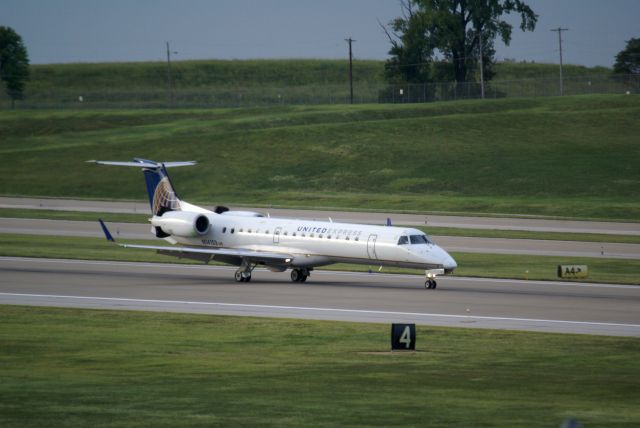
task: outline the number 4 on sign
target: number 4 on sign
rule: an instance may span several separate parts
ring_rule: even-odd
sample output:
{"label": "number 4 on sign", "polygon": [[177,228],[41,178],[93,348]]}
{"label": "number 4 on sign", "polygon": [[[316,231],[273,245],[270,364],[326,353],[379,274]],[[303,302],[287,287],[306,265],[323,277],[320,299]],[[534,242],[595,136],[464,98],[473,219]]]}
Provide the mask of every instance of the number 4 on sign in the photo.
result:
{"label": "number 4 on sign", "polygon": [[399,342],[405,344],[405,346],[408,350],[411,346],[411,330],[409,325],[406,325],[404,329],[402,334],[399,340]]}

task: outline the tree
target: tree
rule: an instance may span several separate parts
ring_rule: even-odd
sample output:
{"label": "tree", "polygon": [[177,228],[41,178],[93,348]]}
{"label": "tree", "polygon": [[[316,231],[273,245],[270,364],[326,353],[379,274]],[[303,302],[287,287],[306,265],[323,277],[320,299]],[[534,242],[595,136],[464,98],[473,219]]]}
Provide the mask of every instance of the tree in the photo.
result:
{"label": "tree", "polygon": [[480,53],[479,34],[482,38],[483,73],[487,80],[492,76],[491,67],[494,62],[494,40],[498,35],[506,45],[511,41],[512,25],[501,19],[504,14],[518,13],[521,19],[520,28],[524,31],[534,31],[538,16],[521,0],[401,0],[403,14],[389,23],[391,30],[384,28],[392,46],[389,52],[391,56],[386,65],[387,76],[390,80],[403,78],[407,81],[420,77],[430,77],[434,71],[439,74],[448,71],[457,83],[470,80],[477,67],[477,59]]}
{"label": "tree", "polygon": [[614,66],[614,72],[622,74],[640,74],[640,38],[631,38],[627,43],[626,47],[616,55],[616,60]]}
{"label": "tree", "polygon": [[12,101],[12,108],[15,107],[15,100],[24,98],[24,85],[29,76],[29,61],[27,51],[21,37],[11,27],[0,26],[0,79],[5,82],[6,92]]}

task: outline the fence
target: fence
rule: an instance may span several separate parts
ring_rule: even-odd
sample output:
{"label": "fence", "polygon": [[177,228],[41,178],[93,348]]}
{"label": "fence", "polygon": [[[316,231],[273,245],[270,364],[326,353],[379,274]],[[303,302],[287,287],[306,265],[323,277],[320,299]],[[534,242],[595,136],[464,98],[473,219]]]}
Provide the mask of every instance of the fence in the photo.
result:
{"label": "fence", "polygon": [[[16,108],[167,108],[255,107],[281,105],[346,104],[350,102],[349,86],[343,85],[319,85],[268,87],[263,86],[182,88],[178,87],[171,92],[165,87],[154,89],[74,89],[41,90],[27,89],[25,99],[16,103]],[[481,98],[480,84],[476,82],[457,83],[453,82],[396,85],[354,84],[354,103],[418,103]],[[640,93],[640,75],[606,75],[568,77],[563,80],[563,95]],[[493,80],[485,83],[485,98],[559,96],[559,82],[557,78],[515,80]],[[0,94],[0,108],[10,108],[11,103],[3,90]]]}

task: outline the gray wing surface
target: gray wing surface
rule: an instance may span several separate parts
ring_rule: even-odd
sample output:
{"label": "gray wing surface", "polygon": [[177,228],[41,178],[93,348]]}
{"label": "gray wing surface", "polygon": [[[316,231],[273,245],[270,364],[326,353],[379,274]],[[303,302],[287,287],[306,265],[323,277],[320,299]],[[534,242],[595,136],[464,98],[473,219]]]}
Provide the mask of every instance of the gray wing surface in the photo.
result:
{"label": "gray wing surface", "polygon": [[288,254],[256,251],[245,249],[229,249],[221,248],[215,249],[191,247],[173,247],[126,244],[117,244],[125,248],[152,249],[167,255],[172,255],[178,257],[189,257],[189,255],[198,255],[202,257],[195,257],[200,259],[204,256],[222,256],[243,259],[248,259],[257,262],[262,262],[276,264],[289,264],[294,257]]}

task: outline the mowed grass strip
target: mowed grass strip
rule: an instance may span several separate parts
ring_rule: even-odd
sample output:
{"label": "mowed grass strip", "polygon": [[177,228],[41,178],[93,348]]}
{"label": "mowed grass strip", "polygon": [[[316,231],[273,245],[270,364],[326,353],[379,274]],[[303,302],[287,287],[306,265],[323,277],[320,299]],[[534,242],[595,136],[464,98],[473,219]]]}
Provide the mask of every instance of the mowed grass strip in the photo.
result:
{"label": "mowed grass strip", "polygon": [[[473,237],[519,239],[554,240],[588,242],[599,242],[640,244],[640,236],[632,235],[601,234],[527,231],[456,228],[446,227],[426,227],[406,226],[419,229],[432,236],[456,236]],[[26,209],[16,208],[0,208],[0,218],[46,219],[57,220],[84,221],[95,221],[99,218],[109,222],[140,223],[147,223],[151,214],[141,214],[88,212],[53,210]]]}
{"label": "mowed grass strip", "polygon": [[389,325],[338,322],[10,306],[0,305],[0,423],[3,427],[64,426],[279,426],[558,426],[569,417],[586,426],[637,426],[640,422],[640,342],[635,338],[562,335],[500,331],[417,327],[417,353],[389,353]]}
{"label": "mowed grass strip", "polygon": [[136,156],[162,160],[198,160],[197,167],[172,170],[172,178],[182,198],[193,202],[372,209],[394,209],[399,211],[515,214],[638,221],[640,217],[640,160],[636,135],[640,135],[640,98],[635,96],[602,95],[594,96],[493,100],[401,105],[321,106],[293,106],[264,109],[25,111],[6,112],[0,119],[0,132],[4,136],[0,150],[5,166],[0,172],[4,195],[143,199],[146,193],[139,171],[86,164],[87,159],[129,159]]}
{"label": "mowed grass strip", "polygon": [[151,214],[139,214],[94,212],[74,211],[50,210],[42,209],[0,208],[0,218],[42,219],[78,221],[97,221],[97,219],[106,219],[110,222],[141,223],[145,223],[151,216]]}
{"label": "mowed grass strip", "polygon": [[[458,253],[452,253],[459,266],[455,272],[455,276],[464,276],[540,280],[557,280],[557,265],[562,264],[585,264],[589,266],[589,277],[579,281],[628,284],[640,284],[640,260],[629,260],[598,258],[578,258],[517,255]],[[60,237],[40,235],[0,234],[0,256],[33,257],[144,262],[200,264],[199,262],[159,255],[154,250],[132,249],[121,248],[99,238]],[[364,272],[378,272],[378,266],[337,264],[318,269]],[[423,271],[397,268],[383,268],[380,272],[423,275]],[[164,245],[163,241],[155,240],[128,240],[124,242],[151,245]]]}

